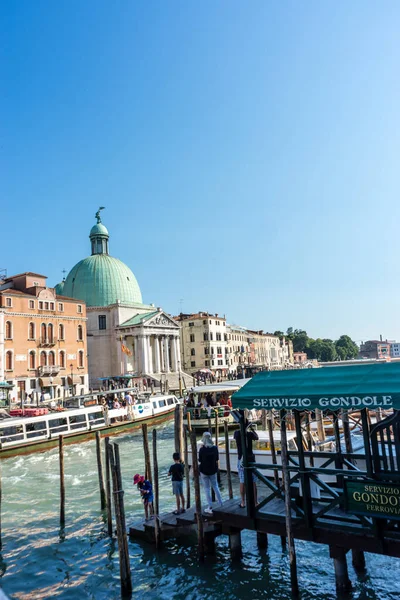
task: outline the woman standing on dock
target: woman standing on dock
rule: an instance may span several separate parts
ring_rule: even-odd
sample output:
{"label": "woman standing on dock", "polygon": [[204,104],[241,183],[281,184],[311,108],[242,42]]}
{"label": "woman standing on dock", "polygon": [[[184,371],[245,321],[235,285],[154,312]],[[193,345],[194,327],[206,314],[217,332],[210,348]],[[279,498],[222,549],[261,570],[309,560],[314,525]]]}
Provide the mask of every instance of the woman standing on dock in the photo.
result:
{"label": "woman standing on dock", "polygon": [[199,451],[199,468],[201,479],[204,489],[208,506],[204,511],[205,513],[212,514],[212,507],[211,486],[214,490],[216,498],[220,505],[222,505],[222,500],[217,480],[219,456],[218,448],[213,443],[211,434],[208,432],[204,432],[202,439],[202,446]]}

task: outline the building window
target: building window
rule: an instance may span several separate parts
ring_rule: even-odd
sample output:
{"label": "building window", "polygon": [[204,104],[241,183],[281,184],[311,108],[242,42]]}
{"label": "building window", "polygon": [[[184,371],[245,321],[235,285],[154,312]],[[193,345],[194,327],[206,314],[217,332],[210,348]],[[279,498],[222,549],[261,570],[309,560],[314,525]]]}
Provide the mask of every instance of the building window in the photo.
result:
{"label": "building window", "polygon": [[205,366],[208,367],[209,365],[209,360],[206,360],[205,362]]}
{"label": "building window", "polygon": [[218,365],[223,365],[223,360],[218,360]]}
{"label": "building window", "polygon": [[191,350],[191,356],[195,356],[195,350],[193,347]]}
{"label": "building window", "polygon": [[221,333],[216,333],[216,341],[221,341],[222,339]]}
{"label": "building window", "polygon": [[45,310],[49,310],[49,302],[45,302],[44,304]]}
{"label": "building window", "polygon": [[43,310],[43,301],[39,301],[39,310]]}
{"label": "building window", "polygon": [[58,310],[61,312],[65,311],[64,310],[64,304],[62,303],[58,303]]}
{"label": "building window", "polygon": [[52,344],[54,341],[54,331],[53,326],[52,324],[48,324],[47,333],[47,339],[48,343]]}
{"label": "building window", "polygon": [[213,356],[214,352],[214,347],[211,347],[211,353]]}
{"label": "building window", "polygon": [[6,300],[6,307],[12,307],[12,299],[9,297],[7,297]]}
{"label": "building window", "polygon": [[98,319],[99,325],[99,330],[105,330],[106,328],[106,315],[99,315]]}
{"label": "building window", "polygon": [[79,325],[78,328],[78,341],[82,341],[83,339],[83,329],[81,325]]}
{"label": "building window", "polygon": [[35,338],[35,325],[32,321],[31,323],[30,321],[28,331],[28,336],[30,340],[34,340]]}
{"label": "building window", "polygon": [[35,308],[35,304],[34,300],[29,300],[29,307],[30,309],[34,309]]}
{"label": "building window", "polygon": [[210,335],[210,341],[213,341],[213,334],[211,331],[209,335]]}
{"label": "building window", "polygon": [[65,339],[64,335],[65,335],[64,325],[62,324],[60,324],[59,327],[59,338],[60,340],[64,340]]}
{"label": "building window", "polygon": [[36,389],[36,381],[35,379],[31,379],[30,382],[30,388],[32,389]]}
{"label": "building window", "polygon": [[[83,384],[84,386],[85,381],[84,380],[84,376],[81,376],[80,378],[82,386]],[[81,392],[83,395],[83,390]]]}
{"label": "building window", "polygon": [[203,325],[207,324],[207,320],[203,320]]}
{"label": "building window", "polygon": [[196,362],[195,361],[191,361],[191,367],[195,367],[196,366]]}
{"label": "building window", "polygon": [[82,305],[78,304],[77,307],[77,311],[78,313],[82,313]]}
{"label": "building window", "polygon": [[49,352],[48,361],[48,365],[50,366],[54,366],[55,364],[55,355],[53,351],[51,351]]}
{"label": "building window", "polygon": [[212,320],[209,320],[209,324],[212,325]]}
{"label": "building window", "polygon": [[208,355],[209,353],[209,348],[207,347],[205,347],[204,350],[205,355]]}
{"label": "building window", "polygon": [[7,351],[6,354],[6,370],[12,370],[13,368],[13,356],[11,351]]}
{"label": "building window", "polygon": [[12,339],[12,333],[13,333],[12,329],[12,325],[11,321],[7,321],[6,323],[5,332],[5,338],[8,339]]}
{"label": "building window", "polygon": [[203,333],[203,339],[204,341],[208,341],[208,333],[204,332],[206,333]]}
{"label": "building window", "polygon": [[211,361],[212,365],[213,367],[214,365],[214,360]]}
{"label": "building window", "polygon": [[195,336],[196,335],[192,334],[190,336],[190,342],[193,343],[195,342]]}
{"label": "building window", "polygon": [[64,351],[60,351],[59,355],[60,365],[61,368],[65,368],[65,353]]}
{"label": "building window", "polygon": [[36,367],[36,356],[35,352],[31,351],[29,354],[29,368],[31,369],[35,369]]}
{"label": "building window", "polygon": [[42,351],[40,355],[40,365],[42,366],[46,366],[47,364],[47,357],[46,352]]}
{"label": "building window", "polygon": [[50,310],[53,311],[55,310],[55,304],[56,303],[52,302],[50,304]]}
{"label": "building window", "polygon": [[222,347],[217,347],[217,354],[222,354]]}
{"label": "building window", "polygon": [[79,351],[78,356],[78,365],[79,367],[83,367],[84,365],[84,355],[83,351]]}
{"label": "building window", "polygon": [[189,322],[188,326],[191,327],[195,326],[194,325],[194,322]]}

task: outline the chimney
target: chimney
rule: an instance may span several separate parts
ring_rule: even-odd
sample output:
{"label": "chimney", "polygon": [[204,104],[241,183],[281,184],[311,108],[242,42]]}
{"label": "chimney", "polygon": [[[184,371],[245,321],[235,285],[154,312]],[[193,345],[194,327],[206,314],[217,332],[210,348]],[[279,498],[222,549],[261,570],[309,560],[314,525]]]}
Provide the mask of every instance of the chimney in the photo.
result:
{"label": "chimney", "polygon": [[382,333],[380,336],[380,340],[382,343]]}

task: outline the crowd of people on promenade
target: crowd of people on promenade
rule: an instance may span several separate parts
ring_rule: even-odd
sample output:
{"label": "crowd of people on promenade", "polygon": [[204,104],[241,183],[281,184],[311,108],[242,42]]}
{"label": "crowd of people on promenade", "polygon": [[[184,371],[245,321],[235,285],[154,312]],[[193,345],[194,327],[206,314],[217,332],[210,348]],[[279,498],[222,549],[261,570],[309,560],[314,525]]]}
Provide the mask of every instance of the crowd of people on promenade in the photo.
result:
{"label": "crowd of people on promenade", "polygon": [[185,409],[187,414],[188,410],[195,419],[200,419],[202,409],[207,410],[207,417],[211,416],[212,410],[219,407],[223,407],[223,416],[228,416],[232,408],[231,398],[227,392],[223,392],[217,395],[214,393],[208,393],[199,395],[197,401],[194,393],[190,393],[185,401]]}
{"label": "crowd of people on promenade", "polygon": [[[198,451],[198,459],[200,479],[206,500],[203,513],[211,515],[213,511],[212,489],[214,491],[215,499],[219,506],[224,505],[218,482],[219,460],[219,451],[213,440],[211,433],[207,431],[203,434],[200,447]],[[246,435],[246,446],[243,450],[240,428],[233,433],[237,448],[237,466],[240,488],[240,508],[245,508],[246,504],[244,468],[243,463],[243,454],[245,450],[248,462],[256,462],[253,450],[253,441],[258,440],[258,435],[252,423],[246,419],[245,423]],[[185,513],[185,499],[183,491],[183,484],[185,471],[183,462],[179,453],[175,452],[172,456],[173,462],[169,468],[167,475],[171,477],[172,487],[172,492],[176,499],[176,509],[172,512],[177,515]],[[146,521],[154,517],[152,483],[140,474],[136,474],[133,479],[133,484],[137,486],[144,504]],[[254,499],[257,505],[257,493],[256,478],[253,473]]]}

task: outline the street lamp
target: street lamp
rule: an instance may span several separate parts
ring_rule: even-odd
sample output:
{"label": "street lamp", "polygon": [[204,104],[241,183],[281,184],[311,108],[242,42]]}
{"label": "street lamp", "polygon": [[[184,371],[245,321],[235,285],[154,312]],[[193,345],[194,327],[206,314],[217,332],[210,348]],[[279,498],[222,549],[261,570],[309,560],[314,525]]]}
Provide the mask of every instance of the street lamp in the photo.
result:
{"label": "street lamp", "polygon": [[53,379],[53,378],[51,375],[49,381],[50,383],[50,394],[52,400],[54,397]]}
{"label": "street lamp", "polygon": [[73,385],[73,363],[70,364],[71,376],[71,394],[73,397],[74,392]]}

